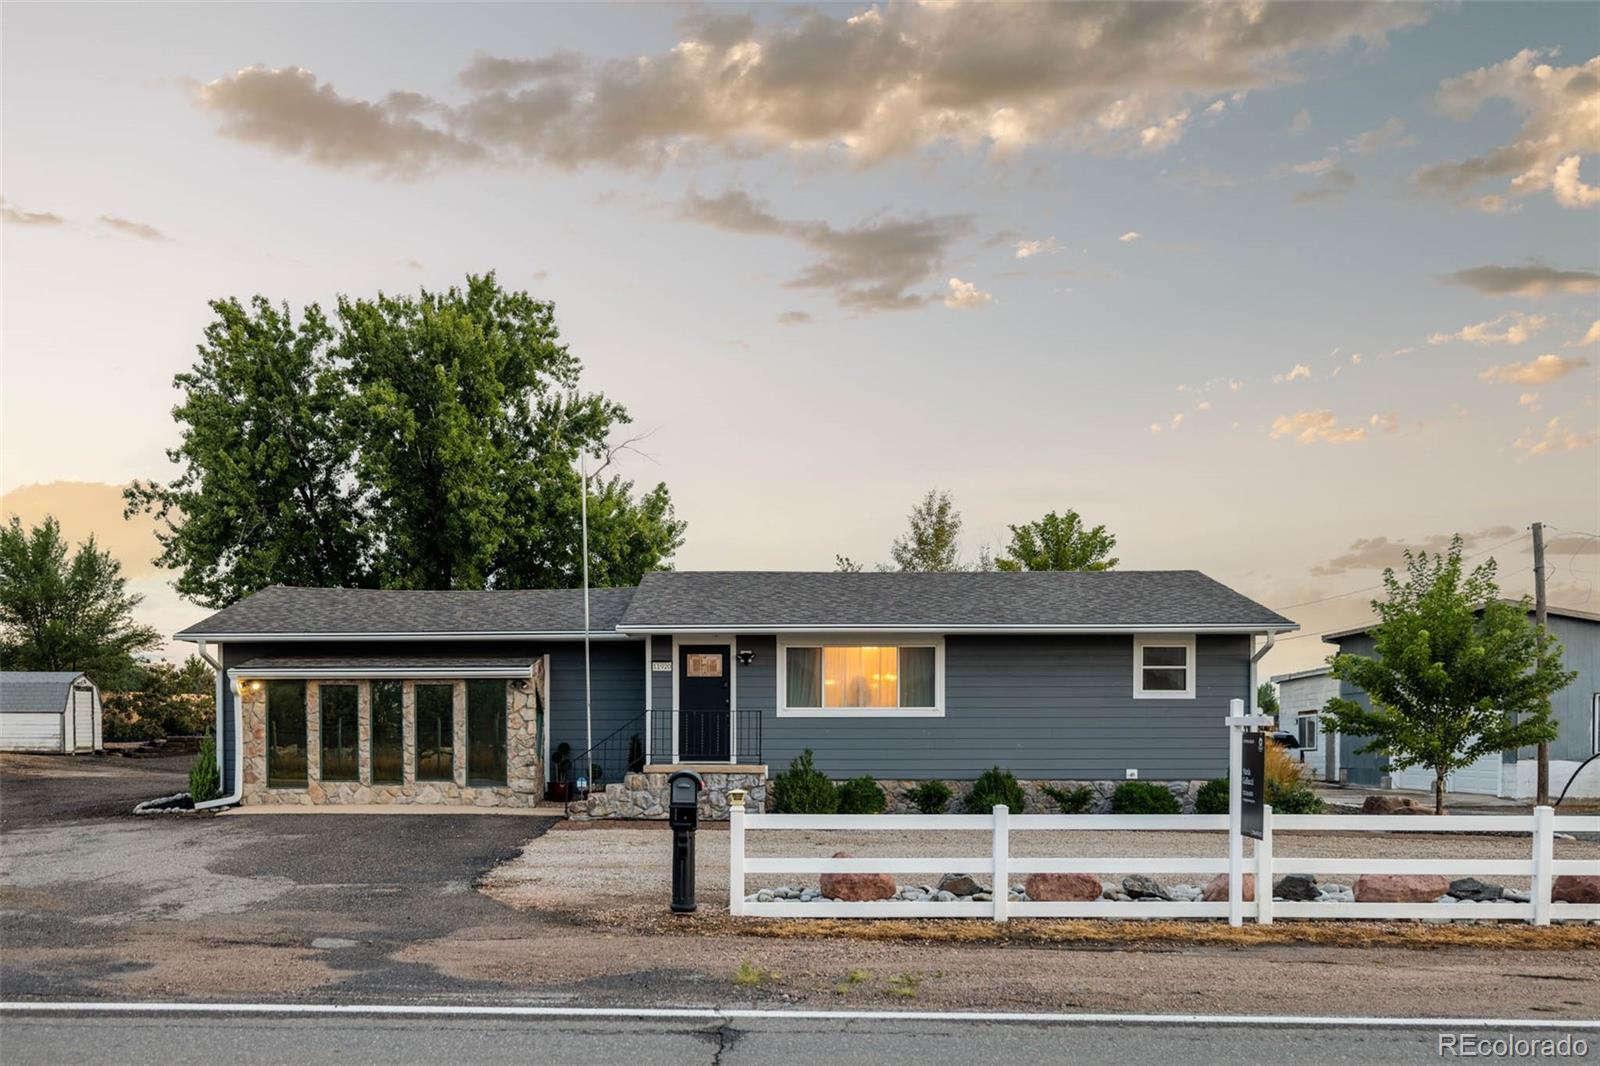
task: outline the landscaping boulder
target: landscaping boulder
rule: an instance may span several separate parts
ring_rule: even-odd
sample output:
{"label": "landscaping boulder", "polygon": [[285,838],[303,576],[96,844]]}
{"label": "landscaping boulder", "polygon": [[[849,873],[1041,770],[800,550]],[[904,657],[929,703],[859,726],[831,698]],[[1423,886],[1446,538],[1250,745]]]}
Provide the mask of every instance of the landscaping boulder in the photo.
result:
{"label": "landscaping boulder", "polygon": [[1131,875],[1124,878],[1122,883],[1123,891],[1134,900],[1147,899],[1153,899],[1171,902],[1172,898],[1165,888],[1153,879],[1143,875]]}
{"label": "landscaping boulder", "polygon": [[1449,880],[1441,875],[1413,874],[1365,874],[1359,876],[1354,883],[1353,890],[1356,902],[1418,903],[1436,901],[1441,895],[1446,895],[1450,884]]}
{"label": "landscaping boulder", "polygon": [[1361,811],[1365,814],[1415,813],[1404,809],[1417,807],[1415,801],[1409,796],[1374,795],[1366,798],[1363,802]]}
{"label": "landscaping boulder", "polygon": [[1502,898],[1505,890],[1502,886],[1483,882],[1475,878],[1468,877],[1451,881],[1446,893],[1455,899],[1476,902],[1494,901]]}
{"label": "landscaping boulder", "polygon": [[[885,900],[895,896],[897,887],[892,876],[881,873],[825,873],[820,876],[820,887],[822,895],[832,899],[855,902]],[[840,851],[834,854],[833,858],[848,858],[853,857],[847,852]]]}
{"label": "landscaping boulder", "polygon": [[968,874],[960,873],[942,875],[936,890],[947,891],[956,896],[971,896],[988,890]]}
{"label": "landscaping boulder", "polygon": [[1025,893],[1029,901],[1091,901],[1100,899],[1103,888],[1100,880],[1096,875],[1081,873],[1034,873],[1027,877],[1024,888]]}
{"label": "landscaping boulder", "polygon": [[1552,889],[1552,901],[1579,904],[1593,904],[1600,903],[1600,875],[1561,875],[1554,878]]}
{"label": "landscaping boulder", "polygon": [[1287,901],[1315,901],[1319,897],[1315,876],[1304,874],[1290,874],[1282,878],[1273,885],[1273,897]]}
{"label": "landscaping boulder", "polygon": [[[1227,902],[1229,898],[1229,883],[1228,874],[1216,874],[1204,887],[1202,897],[1204,902]],[[1255,875],[1246,872],[1243,876],[1242,889],[1242,900],[1253,901],[1255,897]]]}

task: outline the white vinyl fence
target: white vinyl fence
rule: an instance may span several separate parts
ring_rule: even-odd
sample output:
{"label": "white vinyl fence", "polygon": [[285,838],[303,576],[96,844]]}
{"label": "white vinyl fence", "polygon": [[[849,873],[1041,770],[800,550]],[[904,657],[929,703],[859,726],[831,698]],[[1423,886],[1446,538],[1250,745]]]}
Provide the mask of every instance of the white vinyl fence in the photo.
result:
{"label": "white vinyl fence", "polygon": [[[1035,873],[1189,873],[1210,876],[1229,872],[1229,857],[1023,857],[1010,854],[1010,831],[1228,831],[1228,815],[1015,815],[998,805],[990,815],[789,815],[745,812],[741,796],[730,804],[729,908],[732,915],[800,918],[875,917],[986,917],[1002,923],[1010,917],[1188,918],[1251,917],[1268,924],[1276,917],[1368,919],[1519,919],[1545,926],[1553,920],[1600,920],[1600,904],[1551,904],[1552,878],[1562,874],[1596,873],[1594,862],[1554,859],[1554,833],[1600,832],[1600,817],[1556,816],[1551,808],[1539,807],[1529,816],[1276,815],[1267,807],[1264,836],[1242,869],[1255,875],[1258,900],[1237,902],[1095,901],[1056,902],[1008,899],[1011,880]],[[1531,878],[1530,902],[1475,903],[1469,906],[1442,903],[1274,902],[1270,893],[1276,871],[1357,874],[1513,875]],[[993,879],[993,901],[746,901],[746,876],[839,873],[939,874],[961,872]],[[1324,858],[1274,855],[1273,832],[1528,833],[1530,846],[1528,858],[1482,859]],[[904,831],[988,831],[992,842],[988,855],[950,857],[752,857],[745,854],[745,833],[762,830],[827,830],[883,832],[887,842]]]}

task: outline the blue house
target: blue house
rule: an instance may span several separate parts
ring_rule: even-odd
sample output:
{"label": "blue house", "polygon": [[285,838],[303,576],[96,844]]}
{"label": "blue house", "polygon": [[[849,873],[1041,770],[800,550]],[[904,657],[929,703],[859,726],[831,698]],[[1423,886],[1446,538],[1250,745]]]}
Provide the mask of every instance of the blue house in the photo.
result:
{"label": "blue house", "polygon": [[579,590],[401,591],[270,587],[177,634],[217,662],[219,755],[227,803],[448,803],[529,806],[547,797],[572,802],[575,815],[657,818],[666,773],[687,766],[706,774],[713,814],[731,786],[763,796],[767,775],[810,747],[818,767],[837,780],[871,773],[898,804],[906,788],[931,779],[961,783],[998,764],[1029,784],[1091,783],[1103,792],[1129,777],[1164,782],[1187,803],[1199,783],[1225,773],[1228,701],[1253,698],[1256,664],[1274,637],[1295,624],[1196,571],[1113,571],[1101,573],[894,573],[666,572],[647,575],[637,587],[592,590],[587,633]]}

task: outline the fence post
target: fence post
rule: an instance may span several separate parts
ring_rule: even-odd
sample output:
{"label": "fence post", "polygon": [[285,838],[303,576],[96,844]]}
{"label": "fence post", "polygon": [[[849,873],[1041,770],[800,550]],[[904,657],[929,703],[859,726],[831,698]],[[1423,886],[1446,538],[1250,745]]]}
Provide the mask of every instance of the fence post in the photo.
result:
{"label": "fence post", "polygon": [[1533,813],[1532,854],[1533,875],[1530,895],[1533,909],[1533,925],[1545,926],[1551,923],[1554,849],[1554,809],[1548,806],[1536,806]]}
{"label": "fence post", "polygon": [[998,804],[992,808],[993,824],[992,847],[992,879],[993,917],[996,922],[1008,922],[1009,884],[1009,809],[1006,805]]}
{"label": "fence post", "polygon": [[[1244,727],[1231,724],[1228,732],[1229,777],[1228,897],[1228,919],[1230,927],[1242,926],[1243,910],[1243,880],[1242,801],[1241,795],[1242,763],[1241,739]],[[1244,701],[1233,698],[1230,702],[1230,717],[1239,718],[1244,715]]]}
{"label": "fence post", "polygon": [[1263,838],[1255,843],[1255,895],[1258,923],[1269,925],[1273,923],[1273,900],[1272,896],[1273,874],[1273,808],[1266,804],[1263,809]]}
{"label": "fence post", "polygon": [[736,916],[744,914],[745,881],[744,876],[744,845],[745,789],[732,789],[728,791],[729,811],[729,914]]}

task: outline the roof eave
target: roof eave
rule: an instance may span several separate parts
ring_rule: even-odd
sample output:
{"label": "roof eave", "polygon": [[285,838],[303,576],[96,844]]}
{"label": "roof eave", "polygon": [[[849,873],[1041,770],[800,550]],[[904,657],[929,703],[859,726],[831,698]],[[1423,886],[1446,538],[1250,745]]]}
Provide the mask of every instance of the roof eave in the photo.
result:
{"label": "roof eave", "polygon": [[[337,641],[358,642],[483,641],[546,640],[558,641],[581,640],[586,636],[582,630],[539,631],[448,632],[419,632],[249,633],[203,632],[187,630],[173,634],[173,640],[194,643],[279,642],[284,643]],[[594,629],[587,634],[591,640],[628,639],[630,635],[610,629]]]}
{"label": "roof eave", "polygon": [[790,624],[740,625],[718,624],[684,625],[619,625],[616,630],[623,635],[667,635],[677,633],[761,634],[820,633],[917,633],[959,635],[1102,635],[1164,633],[1205,633],[1223,635],[1241,635],[1291,632],[1300,629],[1296,623],[1152,624],[1104,625],[1040,625],[906,624],[885,623],[881,624]]}

